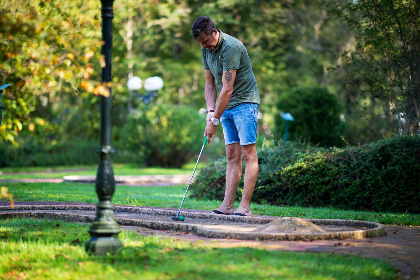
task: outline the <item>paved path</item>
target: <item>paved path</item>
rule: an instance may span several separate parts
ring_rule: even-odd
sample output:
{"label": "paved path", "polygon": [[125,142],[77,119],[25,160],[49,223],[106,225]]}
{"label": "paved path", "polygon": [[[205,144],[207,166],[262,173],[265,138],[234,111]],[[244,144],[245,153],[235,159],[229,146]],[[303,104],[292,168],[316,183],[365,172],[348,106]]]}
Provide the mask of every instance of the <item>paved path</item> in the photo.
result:
{"label": "paved path", "polygon": [[[398,226],[385,226],[386,235],[381,237],[352,240],[348,239],[344,240],[326,240],[304,241],[251,241],[231,239],[220,239],[208,238],[196,235],[186,232],[180,232],[168,230],[154,230],[147,228],[135,226],[124,226],[123,228],[127,230],[133,230],[143,235],[156,235],[174,238],[194,243],[198,246],[223,247],[237,247],[241,246],[272,250],[296,251],[311,252],[329,252],[339,254],[352,255],[356,255],[384,260],[397,268],[400,279],[412,279],[419,280],[420,266],[420,227]],[[20,202],[16,205],[37,205],[41,204],[62,205],[92,206],[92,204],[56,202]],[[0,206],[8,204],[4,201],[0,201]]]}

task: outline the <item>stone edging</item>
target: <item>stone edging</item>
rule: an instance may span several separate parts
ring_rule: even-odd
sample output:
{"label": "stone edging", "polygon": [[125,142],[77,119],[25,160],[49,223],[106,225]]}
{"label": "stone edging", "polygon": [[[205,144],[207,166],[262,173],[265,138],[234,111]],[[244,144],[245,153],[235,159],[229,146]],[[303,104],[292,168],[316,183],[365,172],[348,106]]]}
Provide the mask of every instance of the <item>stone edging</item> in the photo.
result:
{"label": "stone edging", "polygon": [[[227,225],[225,227],[221,225],[216,228],[204,224],[172,221],[170,217],[177,214],[176,210],[156,208],[147,208],[128,206],[115,206],[115,212],[116,216],[115,219],[121,226],[138,226],[161,230],[187,231],[204,237],[213,238],[228,238],[244,240],[269,240],[273,241],[286,240],[292,241],[299,240],[347,239],[357,239],[377,237],[385,235],[384,226],[378,223],[364,221],[329,219],[303,219],[323,228],[324,227],[332,226],[339,227],[348,227],[346,230],[325,233],[301,234],[274,232],[260,232],[246,231],[247,227],[253,226],[257,228],[262,225],[267,224],[282,217],[245,217],[222,215],[216,215],[208,213],[198,212],[194,212],[194,210],[183,211],[182,215],[190,220],[199,219]],[[6,218],[19,217],[44,218],[65,220],[66,221],[91,223],[94,220],[96,207],[92,205],[26,205],[24,206],[17,206],[13,209],[8,206],[0,206],[0,217]],[[156,217],[149,220],[136,217],[136,216],[144,215]],[[117,216],[121,213],[121,217]]]}

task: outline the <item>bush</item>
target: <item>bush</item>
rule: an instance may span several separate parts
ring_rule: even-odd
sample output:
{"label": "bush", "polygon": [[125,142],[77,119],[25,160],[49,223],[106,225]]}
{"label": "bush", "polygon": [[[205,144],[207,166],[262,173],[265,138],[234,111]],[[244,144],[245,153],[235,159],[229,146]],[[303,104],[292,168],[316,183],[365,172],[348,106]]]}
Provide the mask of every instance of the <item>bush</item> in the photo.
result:
{"label": "bush", "polygon": [[199,152],[204,139],[205,116],[199,114],[197,110],[189,106],[164,104],[160,104],[141,111],[128,117],[126,123],[121,129],[116,128],[116,147],[128,153],[131,153],[138,163],[150,166],[175,167],[180,168]]}
{"label": "bush", "polygon": [[[180,168],[199,152],[204,139],[205,117],[189,106],[162,104],[143,108],[136,114],[129,115],[123,126],[114,126],[112,146],[116,151],[113,157],[113,162],[128,163],[137,163],[141,165],[153,166],[172,167]],[[62,136],[51,133],[39,133],[35,135],[28,132],[19,134],[17,147],[8,143],[0,144],[0,167],[69,165],[96,164],[100,161],[97,151],[100,146],[99,133],[96,139],[77,137],[72,134]]]}
{"label": "bush", "polygon": [[37,138],[33,138],[29,135],[22,135],[17,139],[18,143],[17,147],[11,144],[4,144],[0,145],[0,167],[13,167],[36,166],[56,166],[71,165],[94,164],[99,162],[99,156],[96,152],[100,145],[99,140],[95,141],[87,139],[86,140],[82,139],[73,138],[72,141],[60,141],[54,140],[46,141],[46,139]]}
{"label": "bush", "polygon": [[[260,165],[260,173],[253,198],[254,202],[267,203],[275,205],[287,205],[324,207],[331,206],[343,209],[366,210],[388,212],[395,212],[420,213],[420,171],[420,137],[395,137],[389,139],[376,142],[357,147],[349,147],[342,149],[319,149],[294,143],[287,146],[282,144],[269,151],[259,151]],[[217,185],[217,191],[213,184],[220,183],[221,170],[208,170],[219,163],[212,163],[212,166],[202,169],[194,184],[194,193],[196,197],[204,197],[208,199],[220,198],[212,195],[218,192],[223,196],[224,185]],[[209,185],[209,190],[204,190],[205,185]],[[211,181],[215,177],[220,181]],[[290,148],[290,152],[285,151]]]}
{"label": "bush", "polygon": [[[280,96],[277,107],[280,112],[287,112],[292,114],[295,120],[289,125],[289,140],[303,139],[322,146],[344,146],[340,136],[343,135],[344,127],[343,123],[340,119],[340,115],[343,111],[336,97],[323,88],[299,87],[286,92]],[[283,135],[285,127],[285,122],[279,114],[275,114],[275,125],[276,129],[274,134],[277,139],[283,139]]]}
{"label": "bush", "polygon": [[[198,199],[206,199],[211,200],[215,199],[219,200],[223,200],[224,195],[225,183],[225,178],[226,171],[227,161],[226,157],[222,157],[217,160],[210,160],[206,166],[201,168],[194,178],[194,181],[191,185],[190,189],[190,193],[194,197]],[[238,190],[243,189],[243,180],[241,180]],[[238,199],[239,191],[236,198]]]}
{"label": "bush", "polygon": [[[306,157],[311,154],[317,153],[321,148],[315,147],[302,143],[290,142],[279,142],[278,145],[273,148],[268,148],[258,149],[259,169],[259,178],[269,178],[276,172],[282,168],[302,160]],[[196,198],[203,199],[216,199],[223,200],[225,185],[225,177],[227,160],[225,155],[217,160],[210,161],[208,165],[200,169],[199,173],[195,176],[195,180],[191,187],[191,192]],[[240,200],[243,190],[243,177],[239,184],[236,198]],[[245,166],[243,163],[243,174]]]}

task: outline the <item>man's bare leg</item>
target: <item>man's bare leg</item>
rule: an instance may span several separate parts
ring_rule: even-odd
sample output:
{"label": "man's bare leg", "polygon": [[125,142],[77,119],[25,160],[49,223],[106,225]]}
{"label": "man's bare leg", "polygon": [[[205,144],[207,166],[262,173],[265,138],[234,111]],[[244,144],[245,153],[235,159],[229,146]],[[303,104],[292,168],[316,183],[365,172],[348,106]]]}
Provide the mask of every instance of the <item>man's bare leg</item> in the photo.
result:
{"label": "man's bare leg", "polygon": [[251,199],[254,191],[258,176],[259,170],[257,153],[255,144],[250,145],[242,146],[242,154],[246,165],[245,169],[244,186],[244,190],[240,205],[236,210],[235,213],[241,213],[248,216],[252,215],[250,208]]}
{"label": "man's bare leg", "polygon": [[241,147],[239,143],[228,145],[226,147],[226,153],[228,161],[226,175],[226,186],[224,199],[222,204],[217,210],[226,214],[230,214],[234,212],[234,204],[236,191],[242,175],[242,166]]}

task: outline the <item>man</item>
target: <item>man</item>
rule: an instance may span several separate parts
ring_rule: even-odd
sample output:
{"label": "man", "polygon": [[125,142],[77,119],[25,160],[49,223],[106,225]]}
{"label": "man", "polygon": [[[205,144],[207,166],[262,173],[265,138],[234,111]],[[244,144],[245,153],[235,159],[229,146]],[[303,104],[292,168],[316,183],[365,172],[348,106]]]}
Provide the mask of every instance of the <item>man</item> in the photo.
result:
{"label": "man", "polygon": [[[205,96],[207,107],[207,123],[204,135],[208,137],[208,142],[216,132],[220,121],[222,123],[228,161],[226,175],[226,186],[224,200],[220,207],[212,211],[212,213],[219,214],[243,216],[251,216],[250,204],[259,172],[256,147],[257,129],[257,117],[260,100],[255,78],[247,51],[241,41],[218,30],[210,18],[202,16],[196,19],[192,27],[192,34],[194,39],[202,45],[202,60],[205,72]],[[234,201],[237,188],[242,175],[242,157],[245,161],[244,190],[239,207],[234,211]],[[217,88],[220,92],[217,99]]]}

